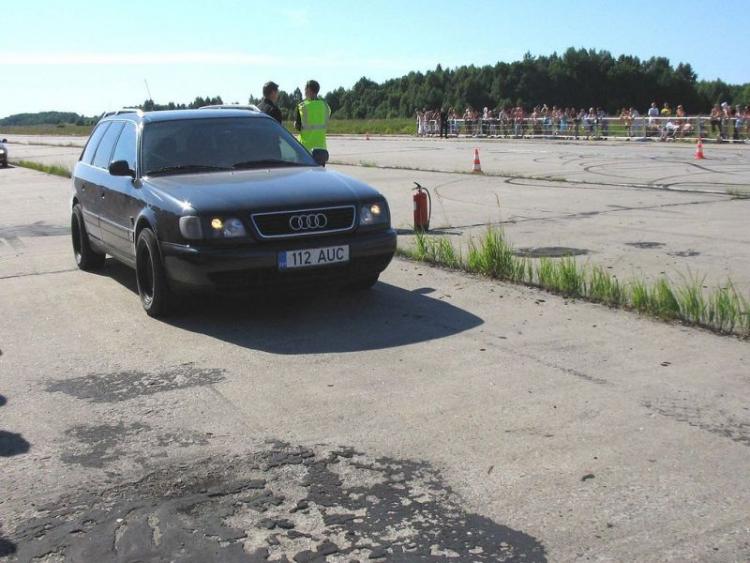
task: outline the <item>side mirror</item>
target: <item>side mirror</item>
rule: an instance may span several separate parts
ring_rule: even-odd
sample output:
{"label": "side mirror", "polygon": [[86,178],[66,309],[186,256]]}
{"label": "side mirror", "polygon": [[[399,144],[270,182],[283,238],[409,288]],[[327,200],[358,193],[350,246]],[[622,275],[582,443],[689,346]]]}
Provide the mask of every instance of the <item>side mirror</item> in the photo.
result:
{"label": "side mirror", "polygon": [[316,163],[321,166],[325,166],[329,159],[329,154],[327,150],[318,148],[312,149],[312,156]]}
{"label": "side mirror", "polygon": [[111,162],[108,168],[110,174],[114,176],[129,176],[135,179],[135,172],[129,167],[129,163],[124,160],[120,160]]}

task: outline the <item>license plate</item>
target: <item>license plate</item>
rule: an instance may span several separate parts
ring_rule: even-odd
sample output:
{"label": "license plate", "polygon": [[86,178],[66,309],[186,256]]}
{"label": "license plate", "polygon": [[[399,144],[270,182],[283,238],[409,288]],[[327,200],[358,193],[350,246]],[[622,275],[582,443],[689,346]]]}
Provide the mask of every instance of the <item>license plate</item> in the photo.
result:
{"label": "license plate", "polygon": [[278,254],[278,265],[280,270],[320,266],[331,264],[349,262],[349,245],[340,246],[283,251]]}

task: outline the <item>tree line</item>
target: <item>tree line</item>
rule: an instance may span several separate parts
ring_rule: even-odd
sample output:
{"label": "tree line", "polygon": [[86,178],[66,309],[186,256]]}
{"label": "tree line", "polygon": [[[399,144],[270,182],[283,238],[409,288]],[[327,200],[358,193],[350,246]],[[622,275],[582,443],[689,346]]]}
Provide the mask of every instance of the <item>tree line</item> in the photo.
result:
{"label": "tree line", "polygon": [[0,120],[0,126],[16,126],[68,124],[85,125],[91,125],[96,122],[97,118],[83,116],[73,112],[46,111],[35,113],[22,113],[9,116]]}
{"label": "tree line", "polygon": [[[658,103],[683,104],[688,114],[708,113],[712,105],[723,102],[750,105],[750,84],[729,84],[721,80],[699,81],[690,64],[680,63],[674,67],[666,57],[653,57],[645,60],[623,54],[615,59],[609,51],[568,48],[562,55],[534,56],[527,54],[519,61],[481,66],[470,65],[444,69],[441,65],[425,73],[415,72],[379,83],[363,77],[351,88],[338,87],[324,95],[335,118],[354,119],[411,117],[417,109],[451,107],[462,110],[469,106],[479,110],[486,106],[492,108],[521,105],[527,109],[542,104],[581,108],[601,107],[612,114],[624,107],[634,107],[643,113],[653,100]],[[84,125],[97,120],[73,113],[55,112],[43,112],[35,114],[19,114],[0,120],[0,125],[23,125],[73,123]],[[187,109],[223,103],[221,96],[197,97],[189,104],[170,102],[162,105],[148,99],[138,106],[145,111],[171,109]],[[295,106],[304,98],[297,87],[292,93],[280,90],[278,104],[286,120],[292,119]],[[261,100],[251,95],[248,102],[256,104]]]}
{"label": "tree line", "polygon": [[526,55],[519,61],[482,66],[469,65],[451,69],[440,66],[426,73],[416,72],[380,83],[362,77],[351,89],[337,88],[325,96],[336,118],[388,118],[413,116],[417,108],[437,109],[445,106],[463,109],[469,106],[477,109],[519,105],[528,108],[544,104],[578,108],[601,107],[611,113],[633,106],[643,113],[654,100],[658,103],[668,102],[674,107],[681,103],[688,113],[707,113],[715,103],[750,104],[750,84],[732,85],[719,80],[699,82],[690,64],[681,63],[674,67],[666,57],[653,57],[647,60],[625,55],[615,58],[607,51],[570,48],[561,55],[539,56]]}

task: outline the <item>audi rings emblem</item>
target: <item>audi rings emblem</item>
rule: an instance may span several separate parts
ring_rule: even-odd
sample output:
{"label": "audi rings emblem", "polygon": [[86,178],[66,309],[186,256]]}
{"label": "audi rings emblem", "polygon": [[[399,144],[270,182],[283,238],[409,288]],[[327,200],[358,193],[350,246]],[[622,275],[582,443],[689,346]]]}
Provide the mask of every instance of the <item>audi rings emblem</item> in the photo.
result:
{"label": "audi rings emblem", "polygon": [[317,214],[294,215],[289,218],[289,225],[290,229],[295,232],[310,230],[321,229],[326,227],[328,223],[327,216],[322,213],[315,213]]}

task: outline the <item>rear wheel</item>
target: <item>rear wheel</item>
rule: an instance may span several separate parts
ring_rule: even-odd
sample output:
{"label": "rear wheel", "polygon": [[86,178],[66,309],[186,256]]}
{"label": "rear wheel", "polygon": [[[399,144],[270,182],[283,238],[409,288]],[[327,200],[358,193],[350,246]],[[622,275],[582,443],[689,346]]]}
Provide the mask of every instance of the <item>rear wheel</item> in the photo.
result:
{"label": "rear wheel", "polygon": [[73,208],[71,218],[71,236],[75,259],[77,265],[80,269],[89,271],[99,269],[105,264],[106,255],[94,251],[91,246],[86,229],[80,204],[76,204]]}
{"label": "rear wheel", "polygon": [[144,309],[149,316],[158,317],[166,315],[169,311],[169,307],[172,297],[165,275],[156,237],[151,229],[144,228],[139,234],[136,246],[136,272],[138,291]]}
{"label": "rear wheel", "polygon": [[377,274],[367,278],[361,279],[349,284],[348,288],[352,290],[358,291],[362,291],[367,290],[373,287],[377,282],[379,278],[379,274]]}

